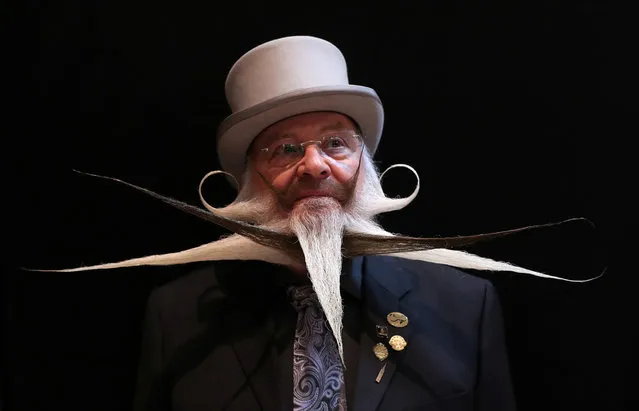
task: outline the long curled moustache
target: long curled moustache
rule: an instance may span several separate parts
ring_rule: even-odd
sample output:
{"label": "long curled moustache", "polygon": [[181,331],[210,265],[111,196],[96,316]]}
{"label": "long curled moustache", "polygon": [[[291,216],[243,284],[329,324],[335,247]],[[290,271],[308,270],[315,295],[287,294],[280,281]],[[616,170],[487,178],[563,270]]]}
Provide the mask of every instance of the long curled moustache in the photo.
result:
{"label": "long curled moustache", "polygon": [[[574,218],[555,223],[528,226],[509,230],[466,236],[444,237],[433,237],[427,238],[397,235],[391,236],[382,236],[369,234],[345,232],[343,239],[343,255],[347,258],[361,256],[374,245],[377,251],[381,254],[427,250],[438,248],[457,249],[462,249],[479,242],[492,240],[533,229],[550,227],[575,221],[589,221],[582,218]],[[224,217],[172,198],[159,194],[147,189],[116,178],[81,172],[83,174],[113,181],[129,186],[178,209],[202,219],[219,225],[229,230],[246,237],[264,246],[276,246],[292,257],[303,261],[303,253],[296,237],[291,234],[287,234]]]}
{"label": "long curled moustache", "polygon": [[[387,254],[410,258],[415,252],[428,251],[432,253],[431,261],[455,259],[456,255],[450,253],[458,253],[472,245],[501,238],[518,233],[575,222],[585,222],[592,225],[590,221],[584,218],[573,218],[562,221],[494,232],[465,236],[443,237],[415,237],[387,233],[381,229],[380,235],[345,231],[343,238],[342,249],[343,256],[347,258],[369,255],[373,249],[375,254]],[[73,170],[78,173],[111,181],[125,185],[161,201],[177,209],[209,222],[219,225],[264,247],[275,249],[282,254],[282,258],[272,262],[284,264],[288,263],[304,265],[304,254],[296,236],[222,216],[204,201],[201,193],[202,183],[200,183],[200,196],[208,211],[116,178]],[[93,269],[151,264],[154,256],[132,259],[127,262],[104,264],[98,266],[56,270],[37,270],[24,268],[31,271],[56,272],[69,272]],[[584,280],[574,280],[545,274],[503,263],[495,262],[497,269],[533,274],[537,276],[573,282],[584,282],[593,280],[602,276],[603,272],[596,277]],[[207,244],[177,253],[163,255],[190,254],[190,261],[204,261]],[[474,268],[474,257],[477,261],[486,259],[465,252],[458,267]],[[407,198],[402,200],[412,201],[418,188]],[[229,248],[234,246],[233,237],[227,239]]]}

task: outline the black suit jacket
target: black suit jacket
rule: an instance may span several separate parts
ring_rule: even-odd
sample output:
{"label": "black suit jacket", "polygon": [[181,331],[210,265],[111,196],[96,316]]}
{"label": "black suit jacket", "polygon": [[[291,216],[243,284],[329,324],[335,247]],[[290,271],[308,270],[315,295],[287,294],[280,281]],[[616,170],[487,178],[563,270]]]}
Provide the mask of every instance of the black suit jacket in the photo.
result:
{"label": "black suit jacket", "polygon": [[[355,258],[345,264],[342,285],[345,310],[343,338],[346,367],[347,399],[350,411],[452,410],[507,411],[515,409],[499,302],[491,283],[451,267],[385,256]],[[292,410],[292,351],[296,314],[286,299],[285,288],[289,281],[286,270],[262,262],[217,262],[154,290],[149,298],[135,404],[135,410],[213,411],[218,410]],[[375,379],[381,367],[372,350],[377,340],[375,324],[386,325],[386,313],[398,311],[408,315],[409,323],[405,328],[389,328],[390,333],[402,335],[409,344],[403,352],[391,352],[382,381],[376,384]]]}

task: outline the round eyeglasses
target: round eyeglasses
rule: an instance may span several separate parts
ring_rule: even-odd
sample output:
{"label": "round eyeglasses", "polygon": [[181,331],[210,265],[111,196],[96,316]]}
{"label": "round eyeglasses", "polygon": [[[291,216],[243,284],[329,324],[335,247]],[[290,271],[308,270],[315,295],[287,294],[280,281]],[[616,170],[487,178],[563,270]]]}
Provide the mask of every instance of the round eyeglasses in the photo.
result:
{"label": "round eyeglasses", "polygon": [[327,134],[318,139],[305,141],[300,143],[288,141],[283,142],[282,138],[274,141],[267,147],[259,149],[257,153],[259,159],[265,161],[270,167],[281,168],[287,168],[298,162],[304,157],[305,153],[306,147],[310,145],[316,145],[321,154],[337,160],[341,160],[349,158],[354,155],[358,154],[362,146],[362,136],[351,131],[340,131]]}

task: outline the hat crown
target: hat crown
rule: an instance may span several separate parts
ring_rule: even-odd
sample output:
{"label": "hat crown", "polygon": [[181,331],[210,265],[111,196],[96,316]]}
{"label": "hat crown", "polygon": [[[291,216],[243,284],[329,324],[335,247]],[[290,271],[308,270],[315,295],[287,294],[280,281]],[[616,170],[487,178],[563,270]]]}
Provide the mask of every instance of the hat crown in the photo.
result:
{"label": "hat crown", "polygon": [[326,40],[310,36],[290,36],[267,42],[252,49],[239,58],[230,70],[225,83],[225,90],[227,101],[233,113],[244,110],[263,102],[298,90],[326,86],[348,85],[347,65],[344,56],[338,48]]}

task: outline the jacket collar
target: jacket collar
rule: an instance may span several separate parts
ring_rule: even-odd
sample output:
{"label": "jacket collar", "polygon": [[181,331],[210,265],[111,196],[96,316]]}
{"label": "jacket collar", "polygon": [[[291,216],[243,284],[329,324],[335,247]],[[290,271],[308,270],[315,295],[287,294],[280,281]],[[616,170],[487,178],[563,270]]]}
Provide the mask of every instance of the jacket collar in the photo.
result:
{"label": "jacket collar", "polygon": [[[410,317],[416,315],[401,302],[411,291],[410,276],[402,275],[404,269],[400,259],[376,256],[372,257],[358,257],[344,262],[341,280],[343,298],[348,306],[344,317],[343,339],[346,369],[347,398],[350,410],[356,411],[376,409],[388,388],[398,364],[402,361],[403,353],[391,351],[381,381],[377,383],[376,378],[383,364],[374,356],[373,348],[379,340],[376,333],[376,324],[389,326],[389,335],[400,334],[409,341],[411,330],[411,323],[403,329],[392,329],[385,318],[387,314],[394,311],[406,313]],[[278,410],[285,409],[292,392],[292,347],[295,323],[295,316],[288,316],[282,328],[290,331],[277,336],[277,331],[270,325],[234,345],[239,360],[247,375],[247,384],[251,386],[263,410]],[[263,380],[259,375],[277,375],[277,378]],[[281,396],[271,394],[279,391]]]}

